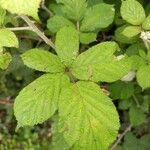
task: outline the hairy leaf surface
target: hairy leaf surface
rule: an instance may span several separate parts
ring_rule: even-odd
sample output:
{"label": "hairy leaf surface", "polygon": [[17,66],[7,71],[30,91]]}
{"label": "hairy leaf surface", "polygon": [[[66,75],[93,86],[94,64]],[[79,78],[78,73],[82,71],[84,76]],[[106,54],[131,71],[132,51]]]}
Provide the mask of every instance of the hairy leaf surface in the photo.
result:
{"label": "hairy leaf surface", "polygon": [[33,69],[35,69],[39,71],[54,73],[63,72],[64,68],[64,67],[59,58],[55,55],[42,49],[34,48],[36,49],[33,49],[29,50],[22,55],[23,62],[29,67]]}
{"label": "hairy leaf surface", "polygon": [[14,113],[18,122],[18,128],[24,126],[32,126],[45,121],[53,115],[57,109],[57,105],[60,92],[61,88],[65,85],[69,83],[68,79],[69,78],[62,74],[46,74],[37,79],[27,86],[20,92],[15,101],[14,108]]}
{"label": "hairy leaf surface", "polygon": [[56,40],[55,45],[56,43],[56,51],[61,60],[65,65],[70,66],[72,63],[76,58],[78,54],[79,48],[79,37],[78,33],[75,28],[71,27],[67,26],[69,27],[65,27],[61,29],[60,29],[56,36]]}
{"label": "hairy leaf surface", "polygon": [[76,60],[73,65],[72,70],[73,75],[77,78],[83,80],[91,80],[96,82],[100,81],[111,82],[121,79],[123,76],[127,74],[131,67],[130,62],[125,58],[118,60],[120,59],[114,58],[116,57],[112,54],[119,48],[118,45],[114,42],[104,42],[95,46],[94,46],[88,50],[78,56]]}
{"label": "hairy leaf surface", "polygon": [[93,150],[106,150],[111,143],[115,140],[119,127],[119,118],[116,110],[115,107],[112,102],[102,91],[99,87],[99,86],[92,82],[80,81],[75,84],[67,88],[62,90],[60,97],[59,108],[60,120],[59,125],[60,131],[62,131],[66,140],[72,147],[73,144],[73,149],[78,150],[76,149],[88,150],[86,149]]}

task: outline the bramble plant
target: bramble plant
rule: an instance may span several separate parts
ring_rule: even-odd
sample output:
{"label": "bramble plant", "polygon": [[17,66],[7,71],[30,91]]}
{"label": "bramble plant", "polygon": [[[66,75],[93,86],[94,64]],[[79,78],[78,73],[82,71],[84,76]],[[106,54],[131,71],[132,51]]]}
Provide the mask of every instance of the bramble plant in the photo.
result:
{"label": "bramble plant", "polygon": [[[141,4],[136,0],[126,0],[121,2],[117,1],[115,7],[110,2],[102,0],[57,0],[51,2],[48,9],[42,0],[18,0],[0,0],[0,69],[6,70],[13,59],[10,52],[5,49],[15,47],[19,49],[21,41],[19,38],[20,34],[30,36],[31,34],[33,39],[38,37],[40,40],[45,42],[45,46],[39,46],[40,43],[31,46],[25,46],[24,52],[20,52],[20,56],[23,62],[27,67],[40,72],[41,76],[36,79],[21,90],[15,100],[14,105],[14,112],[17,122],[16,132],[20,127],[31,126],[43,123],[49,119],[53,119],[52,128],[52,150],[107,150],[113,143],[117,137],[120,126],[120,119],[115,105],[111,99],[121,99],[118,108],[124,110],[129,109],[129,114],[131,125],[136,127],[144,122],[146,118],[146,114],[149,110],[149,103],[146,98],[139,102],[136,97],[135,94],[148,89],[150,86],[150,11],[146,12]],[[113,37],[97,42],[98,35],[102,32],[109,31],[113,23],[118,27]],[[38,26],[44,27],[43,19],[38,14],[40,8],[50,15],[46,25],[47,29],[43,33]],[[23,20],[29,26],[23,26],[19,27]],[[102,88],[104,84],[110,85],[106,89]],[[13,17],[13,23],[8,24]],[[22,19],[19,23],[15,20]],[[13,30],[17,32],[15,36]],[[134,135],[129,133],[129,137]],[[130,45],[127,49],[126,44]],[[122,147],[126,148],[125,143]],[[120,9],[117,6],[121,4]],[[137,84],[133,83],[137,80]],[[17,18],[13,16],[18,15]],[[130,100],[134,98],[135,101]]]}

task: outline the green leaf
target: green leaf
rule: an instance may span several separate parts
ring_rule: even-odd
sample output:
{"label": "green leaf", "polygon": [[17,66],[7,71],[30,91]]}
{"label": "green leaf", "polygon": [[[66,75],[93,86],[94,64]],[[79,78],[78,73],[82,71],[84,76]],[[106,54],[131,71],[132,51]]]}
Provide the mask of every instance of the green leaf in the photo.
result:
{"label": "green leaf", "polygon": [[146,66],[141,66],[137,73],[137,81],[142,88],[145,89],[149,87],[150,87],[150,65],[144,65]]}
{"label": "green leaf", "polygon": [[146,116],[142,110],[140,110],[142,109],[138,107],[133,105],[130,109],[129,112],[130,121],[133,126],[137,126],[143,123],[144,123]]}
{"label": "green leaf", "polygon": [[116,82],[111,84],[110,83],[109,90],[111,94],[111,97],[114,99],[127,99],[131,97],[134,93],[134,87],[133,83],[128,82],[130,83],[119,81]]}
{"label": "green leaf", "polygon": [[78,54],[79,48],[79,36],[77,30],[72,27],[71,27],[67,26],[69,27],[65,27],[61,29],[60,29],[56,36],[56,41],[55,43],[56,47],[56,51],[61,60],[65,65],[70,66],[72,63],[76,58]]}
{"label": "green leaf", "polygon": [[0,52],[0,69],[4,70],[7,69],[7,68],[10,63],[12,59],[11,55],[8,53],[6,53]]}
{"label": "green leaf", "polygon": [[131,38],[138,35],[142,30],[141,31],[141,27],[137,26],[127,26],[123,29],[122,33],[123,35],[129,38]]}
{"label": "green leaf", "polygon": [[0,7],[0,27],[3,26],[4,21],[6,16],[6,11]]}
{"label": "green leaf", "polygon": [[15,34],[9,30],[7,29],[0,29],[0,47],[18,47],[18,40]]}
{"label": "green leaf", "polygon": [[150,30],[150,14],[145,20],[142,25],[142,28],[145,30]]}
{"label": "green leaf", "polygon": [[134,70],[138,70],[140,67],[145,65],[145,63],[144,59],[137,55],[134,55],[129,58],[131,61],[133,71]]}
{"label": "green leaf", "polygon": [[88,44],[92,42],[96,41],[97,34],[95,33],[81,33],[79,34],[80,38],[80,42],[83,44]]}
{"label": "green leaf", "polygon": [[126,50],[126,54],[129,56],[135,55],[139,55],[139,51],[141,50],[145,50],[145,46],[142,41],[142,43],[140,42],[136,42],[138,43],[135,43],[129,46]]}
{"label": "green leaf", "polygon": [[130,108],[132,104],[133,100],[130,98],[131,99],[127,99],[119,101],[119,105],[118,108],[122,110],[126,110]]}
{"label": "green leaf", "polygon": [[119,118],[116,110],[110,98],[106,96],[103,92],[99,87],[99,86],[92,82],[80,81],[75,84],[67,88],[63,89],[60,96],[59,109],[60,120],[59,125],[59,130],[64,133],[64,137],[70,146],[73,146],[73,150],[81,149],[84,150],[96,150],[100,149],[104,150],[108,149],[108,147],[115,139],[117,135],[119,127]]}
{"label": "green leaf", "polygon": [[114,52],[119,48],[116,42],[104,42],[95,46],[94,46],[88,50],[79,55],[73,64],[72,68],[72,72],[75,77],[81,80],[91,80],[96,82],[100,81],[111,82],[121,79],[123,76],[127,74],[130,69],[131,65],[127,58],[120,59],[120,60],[113,55]]}
{"label": "green leaf", "polygon": [[138,25],[142,24],[145,19],[146,15],[145,14],[144,8],[142,6],[138,1],[134,0],[126,0],[122,2],[121,8],[121,12],[122,18],[128,22],[129,23],[133,25]]}
{"label": "green leaf", "polygon": [[86,0],[59,0],[60,3],[64,4],[63,11],[66,15],[66,17],[72,20],[76,21],[80,21],[82,19],[86,9],[87,5],[87,4]]}
{"label": "green leaf", "polygon": [[87,0],[88,6],[89,7],[90,7],[97,4],[102,3],[103,3],[103,0]]}
{"label": "green leaf", "polygon": [[69,83],[68,79],[69,78],[62,74],[45,74],[31,83],[22,90],[17,97],[14,104],[14,113],[18,122],[17,128],[24,126],[32,126],[41,123],[45,121],[53,115],[57,109],[58,98],[59,98],[61,88],[67,84]]}
{"label": "green leaf", "polygon": [[62,27],[66,26],[70,26],[75,27],[73,23],[67,19],[62,16],[55,16],[51,18],[47,21],[47,28],[48,28],[50,32],[55,33],[59,31]]}
{"label": "green leaf", "polygon": [[35,69],[39,71],[55,73],[62,72],[64,71],[64,67],[59,58],[55,55],[42,49],[38,49],[37,48],[29,50],[22,55],[23,62],[29,67],[33,69]]}
{"label": "green leaf", "polygon": [[115,34],[115,39],[120,42],[123,43],[131,44],[136,42],[138,39],[138,37],[136,36],[132,37],[128,37],[126,36],[122,33],[125,29],[127,26],[128,25],[124,25],[116,29]]}
{"label": "green leaf", "polygon": [[115,10],[112,5],[107,4],[103,3],[95,5],[94,6],[87,9],[85,16],[81,24],[81,26],[80,30],[84,32],[94,31],[99,30],[102,28],[106,28],[107,27],[113,22],[115,13]]}
{"label": "green leaf", "polygon": [[0,0],[0,6],[5,9],[6,9],[12,13],[14,13],[20,15],[25,15],[32,16],[34,19],[39,20],[38,14],[38,10],[40,6],[41,0],[25,0],[27,1],[21,0],[18,1],[14,0]]}

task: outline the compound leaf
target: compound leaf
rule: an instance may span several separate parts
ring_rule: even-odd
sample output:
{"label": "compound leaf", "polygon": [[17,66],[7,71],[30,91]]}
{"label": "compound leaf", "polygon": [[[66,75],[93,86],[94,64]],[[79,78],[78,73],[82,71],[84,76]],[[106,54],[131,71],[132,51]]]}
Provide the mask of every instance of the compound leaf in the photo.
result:
{"label": "compound leaf", "polygon": [[25,0],[27,1],[21,0],[0,0],[0,6],[5,9],[6,9],[12,13],[14,13],[20,15],[25,15],[32,16],[34,19],[39,20],[38,13],[38,9],[40,6],[41,0]]}
{"label": "compound leaf", "polygon": [[11,31],[7,29],[0,29],[0,47],[18,47],[18,40],[15,34]]}
{"label": "compound leaf", "polygon": [[48,72],[54,73],[63,72],[64,68],[64,67],[59,58],[55,55],[49,52],[42,49],[34,48],[36,49],[33,49],[29,50],[22,55],[23,62],[29,67],[33,69],[35,69],[39,71]]}
{"label": "compound leaf", "polygon": [[85,16],[81,24],[81,31],[86,32],[100,30],[101,28],[105,28],[109,26],[113,21],[115,13],[115,10],[112,5],[107,4],[103,3],[95,5],[94,6],[87,9]]}
{"label": "compound leaf", "polygon": [[15,101],[14,106],[14,113],[18,122],[18,128],[24,126],[32,126],[45,121],[53,115],[57,109],[57,105],[60,92],[61,88],[65,85],[69,83],[68,79],[69,78],[62,74],[46,74],[37,79],[27,86],[20,92]]}
{"label": "compound leaf", "polygon": [[75,28],[68,26],[66,26],[59,30],[56,36],[56,41],[55,43],[56,47],[56,51],[61,60],[65,65],[70,66],[77,56],[78,55],[79,47],[79,37],[78,33]]}
{"label": "compound leaf", "polygon": [[142,6],[138,1],[134,0],[126,0],[122,2],[121,8],[121,12],[122,18],[128,22],[129,23],[133,25],[138,25],[142,24],[145,19],[146,15],[145,14],[144,8]]}
{"label": "compound leaf", "polygon": [[101,149],[104,150],[108,149],[108,146],[115,140],[119,127],[119,118],[116,110],[110,98],[106,96],[103,92],[99,87],[99,86],[92,82],[80,81],[75,84],[67,88],[62,90],[60,97],[59,108],[60,119],[59,124],[59,130],[64,133],[64,137],[69,144],[74,147],[71,149],[75,150],[79,149],[86,150],[88,149],[93,150],[97,150]]}

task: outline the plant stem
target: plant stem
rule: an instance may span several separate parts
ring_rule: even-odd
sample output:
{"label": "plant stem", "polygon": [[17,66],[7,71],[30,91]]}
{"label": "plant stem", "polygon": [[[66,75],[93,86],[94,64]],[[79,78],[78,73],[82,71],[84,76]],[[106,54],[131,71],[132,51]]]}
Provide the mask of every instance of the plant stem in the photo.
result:
{"label": "plant stem", "polygon": [[139,106],[140,108],[140,106],[139,102],[137,98],[133,93],[133,98],[138,108]]}
{"label": "plant stem", "polygon": [[80,24],[78,20],[76,26],[78,33],[80,30]]}
{"label": "plant stem", "polygon": [[54,49],[55,49],[55,46],[51,40],[47,38],[43,32],[39,30],[36,26],[32,21],[33,20],[31,20],[26,16],[21,16],[21,17],[28,25],[31,29],[33,31],[36,33],[37,33],[38,36],[42,38],[40,39],[44,39],[43,40],[46,44],[50,46]]}
{"label": "plant stem", "polygon": [[45,5],[45,0],[42,0],[41,7],[42,9],[46,11],[49,15],[50,17],[54,15],[53,14]]}
{"label": "plant stem", "polygon": [[144,40],[145,48],[146,46],[147,51],[149,51],[150,49],[148,42]]}
{"label": "plant stem", "polygon": [[121,133],[117,140],[112,146],[109,150],[114,150],[116,147],[121,141],[128,132],[131,131],[132,125],[130,124],[124,131],[122,134]]}
{"label": "plant stem", "polygon": [[25,27],[18,27],[10,28],[6,28],[12,31],[17,31],[28,30],[32,30],[31,27],[27,27],[29,26]]}

